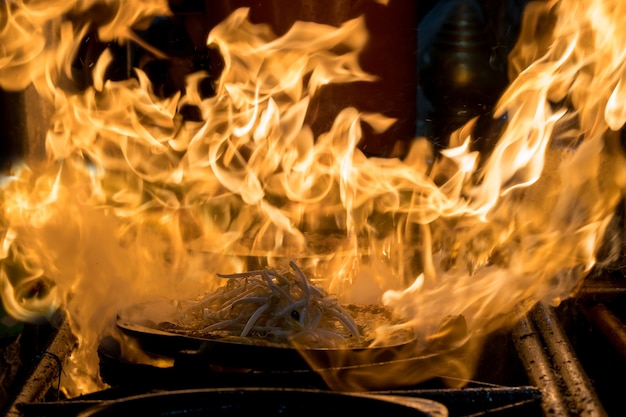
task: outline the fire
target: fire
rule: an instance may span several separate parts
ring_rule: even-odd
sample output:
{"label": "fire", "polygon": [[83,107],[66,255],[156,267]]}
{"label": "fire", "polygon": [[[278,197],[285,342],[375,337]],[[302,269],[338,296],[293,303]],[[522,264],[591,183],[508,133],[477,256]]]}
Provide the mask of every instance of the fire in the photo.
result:
{"label": "fire", "polygon": [[[622,1],[554,1],[529,3],[518,45],[510,57],[510,85],[497,104],[496,117],[507,117],[506,126],[489,156],[472,151],[471,124],[454,133],[450,146],[432,166],[433,149],[425,138],[416,138],[405,158],[368,158],[358,149],[364,123],[376,131],[386,131],[395,120],[353,108],[341,109],[326,132],[317,133],[310,127],[311,103],[330,84],[375,80],[359,65],[359,54],[369,40],[363,18],[348,20],[339,27],[299,21],[283,36],[275,36],[267,25],[249,23],[247,8],[237,10],[209,33],[207,43],[220,51],[224,66],[212,97],[204,97],[200,87],[209,75],[201,71],[187,77],[185,90],[163,99],[153,92],[149,77],[138,68],[128,80],[111,81],[104,74],[114,58],[108,50],[102,53],[95,67],[93,84],[80,92],[65,88],[81,40],[94,24],[102,41],[141,42],[132,28],[169,12],[165,1],[91,2],[65,0],[45,3],[3,2],[0,11],[0,87],[16,91],[31,85],[55,108],[46,136],[46,160],[31,159],[17,165],[2,178],[0,216],[2,236],[2,299],[6,309],[18,319],[35,320],[64,308],[80,343],[66,370],[65,390],[74,395],[99,386],[96,351],[99,339],[114,328],[116,314],[123,308],[158,297],[193,297],[220,285],[215,274],[243,271],[256,264],[278,268],[295,258],[313,279],[346,302],[383,303],[407,317],[419,340],[416,354],[444,352],[479,343],[486,334],[514,319],[514,307],[527,308],[540,299],[556,303],[572,294],[597,261],[598,252],[624,188],[624,163],[617,131],[624,126],[625,33],[618,25],[626,7]],[[378,378],[377,384],[415,383],[441,373],[470,378],[473,368],[465,359],[436,355],[412,367],[403,363]],[[355,375],[355,381],[341,382],[341,389],[357,389],[373,375]],[[201,117],[189,121],[180,115],[185,106],[196,106]],[[536,38],[537,22],[549,22],[551,30]],[[109,13],[97,19],[100,6]]]}

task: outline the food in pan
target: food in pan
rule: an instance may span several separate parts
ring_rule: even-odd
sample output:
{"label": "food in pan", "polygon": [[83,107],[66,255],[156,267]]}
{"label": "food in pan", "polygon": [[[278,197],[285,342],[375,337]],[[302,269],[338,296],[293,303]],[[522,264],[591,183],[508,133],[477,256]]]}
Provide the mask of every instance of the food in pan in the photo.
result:
{"label": "food in pan", "polygon": [[413,335],[387,307],[375,305],[340,304],[337,299],[321,288],[312,284],[293,260],[290,264],[291,270],[281,272],[270,269],[259,270],[233,274],[219,274],[228,281],[214,292],[192,302],[180,302],[177,316],[170,321],[158,323],[158,330],[197,337],[260,345],[283,346],[310,348],[353,348],[373,346],[379,339],[381,327],[385,329],[384,343],[405,343]]}

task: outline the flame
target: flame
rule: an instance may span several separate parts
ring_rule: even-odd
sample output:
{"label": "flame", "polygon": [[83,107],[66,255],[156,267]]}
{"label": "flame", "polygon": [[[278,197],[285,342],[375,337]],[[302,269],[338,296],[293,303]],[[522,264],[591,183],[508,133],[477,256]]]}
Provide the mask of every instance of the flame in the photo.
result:
{"label": "flame", "polygon": [[[489,332],[512,321],[515,305],[527,308],[540,299],[556,304],[572,294],[598,261],[597,255],[624,188],[624,163],[617,132],[624,124],[624,31],[617,24],[626,11],[624,2],[583,0],[530,2],[518,43],[509,60],[511,84],[497,104],[496,117],[506,117],[507,124],[490,156],[472,151],[471,123],[453,134],[450,147],[432,167],[433,151],[427,140],[417,137],[404,159],[366,157],[359,149],[363,123],[380,132],[389,128],[395,120],[349,107],[329,116],[334,120],[328,131],[317,134],[310,126],[310,101],[331,84],[375,80],[359,66],[359,55],[369,40],[363,17],[347,21],[339,27],[299,21],[278,38],[267,25],[250,23],[247,9],[238,9],[210,32],[206,43],[219,50],[225,64],[213,97],[203,97],[200,86],[210,75],[201,71],[187,77],[185,90],[163,99],[153,92],[149,77],[138,68],[128,80],[108,81],[105,75],[114,58],[108,50],[101,54],[93,72],[93,84],[80,92],[65,88],[82,38],[96,24],[101,41],[142,42],[133,31],[152,17],[170,14],[165,1],[95,2],[63,0],[45,3],[4,2],[0,7],[0,87],[17,91],[31,85],[55,107],[46,138],[46,159],[30,158],[2,178],[0,218],[3,239],[1,281],[4,307],[16,317],[27,321],[49,316],[59,308],[66,310],[79,343],[66,370],[65,390],[74,395],[99,387],[96,349],[101,336],[113,330],[118,310],[157,297],[192,297],[219,286],[215,274],[241,271],[257,266],[282,266],[295,258],[313,279],[346,302],[383,303],[407,317],[418,338],[418,361],[400,362],[382,372],[357,370],[348,381],[337,375],[324,375],[333,387],[362,390],[377,375],[376,385],[410,384],[444,373],[470,378],[473,365],[457,348],[478,345]],[[180,113],[186,105],[199,109],[199,120],[185,120]],[[551,26],[537,39],[538,21]]]}

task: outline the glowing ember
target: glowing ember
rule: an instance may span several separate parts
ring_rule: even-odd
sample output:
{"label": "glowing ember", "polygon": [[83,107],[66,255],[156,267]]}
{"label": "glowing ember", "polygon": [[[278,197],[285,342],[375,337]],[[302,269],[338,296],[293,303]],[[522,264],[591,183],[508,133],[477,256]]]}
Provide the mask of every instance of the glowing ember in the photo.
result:
{"label": "glowing ember", "polygon": [[[138,69],[129,80],[111,81],[103,75],[113,56],[105,50],[95,67],[93,84],[82,91],[64,91],[81,40],[94,23],[101,41],[140,41],[131,29],[150,17],[168,14],[166,1],[99,2],[108,13],[104,19],[92,2],[62,0],[42,3],[3,2],[0,6],[0,87],[16,91],[32,84],[55,108],[46,140],[46,161],[27,160],[2,179],[0,219],[3,238],[1,287],[4,306],[16,318],[34,320],[65,308],[80,343],[65,371],[65,389],[72,395],[98,388],[96,347],[101,336],[112,330],[118,310],[154,298],[193,297],[219,287],[218,273],[249,270],[254,259],[266,267],[283,266],[294,258],[314,281],[346,302],[383,303],[409,319],[418,339],[417,354],[445,336],[450,318],[462,316],[466,327],[443,350],[478,341],[492,330],[509,322],[515,306],[528,307],[540,299],[556,303],[571,294],[596,261],[596,254],[624,188],[624,165],[617,132],[624,124],[625,31],[618,25],[626,10],[624,1],[579,0],[530,3],[519,43],[510,58],[511,85],[497,105],[496,116],[507,115],[508,122],[495,148],[478,170],[478,154],[470,151],[471,138],[459,130],[438,164],[431,168],[432,149],[424,138],[417,138],[406,159],[367,158],[358,148],[363,122],[380,132],[390,127],[394,120],[346,107],[337,115],[329,131],[316,136],[305,121],[310,102],[326,84],[374,80],[359,67],[358,55],[369,40],[361,17],[335,27],[298,21],[284,36],[276,37],[266,25],[250,24],[246,9],[238,10],[210,32],[207,43],[218,48],[225,62],[214,96],[205,99],[199,88],[207,73],[189,75],[185,91],[164,99],[154,94],[148,77]],[[472,374],[472,363],[447,363],[448,369],[401,368],[402,382],[398,374],[378,375],[380,385],[416,382],[447,370],[465,378]],[[198,106],[199,121],[185,120],[180,113],[185,106]],[[553,30],[535,39],[537,21],[553,21]]]}

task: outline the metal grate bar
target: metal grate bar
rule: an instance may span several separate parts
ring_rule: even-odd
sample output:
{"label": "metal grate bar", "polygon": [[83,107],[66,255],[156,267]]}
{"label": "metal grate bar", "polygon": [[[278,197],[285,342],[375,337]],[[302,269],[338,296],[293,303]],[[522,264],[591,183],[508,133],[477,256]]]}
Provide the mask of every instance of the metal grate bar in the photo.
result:
{"label": "metal grate bar", "polygon": [[541,403],[545,416],[568,416],[570,415],[561,392],[558,387],[558,381],[557,377],[553,371],[550,361],[546,353],[534,324],[527,316],[523,316],[513,330],[513,337],[518,355],[528,375],[530,383],[538,387],[542,393],[542,399]]}
{"label": "metal grate bar", "polygon": [[64,361],[74,348],[76,340],[67,321],[64,321],[56,333],[51,338],[50,344],[47,348],[41,355],[39,360],[29,376],[24,383],[9,407],[6,417],[21,417],[22,414],[19,409],[19,404],[42,401],[50,389],[59,379]]}
{"label": "metal grate bar", "polygon": [[584,313],[594,326],[601,331],[619,354],[626,359],[626,325],[604,304],[598,304],[588,308],[583,309]]}
{"label": "metal grate bar", "polygon": [[545,343],[555,368],[560,370],[560,374],[568,392],[572,397],[577,416],[586,417],[608,417],[591,383],[575,353],[563,328],[553,308],[539,302],[530,313]]}

